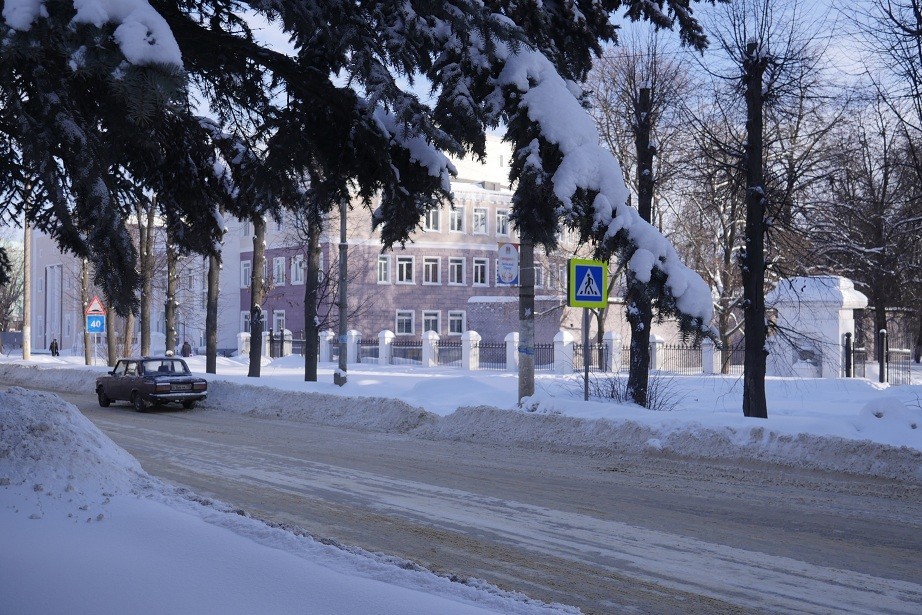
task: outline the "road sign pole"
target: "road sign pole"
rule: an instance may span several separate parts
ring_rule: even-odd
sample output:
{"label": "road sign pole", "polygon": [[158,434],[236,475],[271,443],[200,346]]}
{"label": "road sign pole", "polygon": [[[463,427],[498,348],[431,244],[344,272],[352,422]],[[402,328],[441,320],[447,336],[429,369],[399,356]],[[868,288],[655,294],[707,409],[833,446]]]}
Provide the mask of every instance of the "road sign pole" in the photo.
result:
{"label": "road sign pole", "polygon": [[588,308],[583,308],[583,356],[584,378],[584,401],[589,401],[589,361],[590,357],[589,340],[589,329],[590,319],[589,315],[590,311]]}

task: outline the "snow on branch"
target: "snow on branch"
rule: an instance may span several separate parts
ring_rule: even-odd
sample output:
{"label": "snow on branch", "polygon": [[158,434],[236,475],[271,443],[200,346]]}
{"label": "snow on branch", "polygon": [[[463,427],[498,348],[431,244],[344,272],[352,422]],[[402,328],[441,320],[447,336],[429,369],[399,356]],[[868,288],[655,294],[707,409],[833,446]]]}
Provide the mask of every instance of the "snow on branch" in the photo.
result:
{"label": "snow on branch", "polygon": [[[182,68],[182,58],[178,44],[167,22],[146,0],[73,0],[73,7],[77,11],[72,21],[76,24],[89,24],[99,28],[106,24],[117,24],[114,37],[126,59],[131,63],[138,66],[161,64]],[[5,0],[2,15],[9,28],[20,31],[28,31],[37,18],[48,18],[48,11],[43,0]]]}
{"label": "snow on branch", "polygon": [[[506,47],[504,57],[504,67],[498,77],[498,85],[504,88],[515,88],[520,94],[519,103],[529,119],[539,127],[543,139],[560,149],[561,161],[552,177],[553,192],[563,205],[559,216],[566,217],[573,209],[573,198],[580,189],[595,194],[592,209],[595,228],[604,232],[603,241],[613,245],[621,232],[630,245],[628,266],[640,282],[649,283],[658,269],[665,277],[665,287],[675,300],[677,309],[684,315],[700,320],[707,327],[713,312],[711,290],[700,276],[682,263],[674,247],[657,229],[641,218],[637,210],[627,205],[628,193],[620,166],[612,154],[600,145],[600,138],[595,124],[574,94],[572,87],[559,74],[551,62],[540,52],[524,48],[514,51]],[[536,152],[528,164],[542,164]]]}
{"label": "snow on branch", "polygon": [[429,176],[439,179],[442,190],[450,193],[450,182],[451,176],[456,175],[457,171],[454,165],[445,154],[432,144],[422,135],[409,134],[407,127],[400,124],[395,116],[378,107],[374,111],[374,119],[382,133],[390,142],[406,150],[411,161],[425,169]]}

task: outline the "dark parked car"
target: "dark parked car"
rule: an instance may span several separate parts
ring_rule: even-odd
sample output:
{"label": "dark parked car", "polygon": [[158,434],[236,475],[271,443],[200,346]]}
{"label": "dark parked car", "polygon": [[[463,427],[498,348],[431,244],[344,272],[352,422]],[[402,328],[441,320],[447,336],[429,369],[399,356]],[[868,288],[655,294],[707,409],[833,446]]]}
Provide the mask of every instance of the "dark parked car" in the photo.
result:
{"label": "dark parked car", "polygon": [[98,377],[96,381],[96,390],[100,406],[107,407],[114,401],[130,401],[137,411],[142,412],[151,405],[169,403],[181,403],[184,408],[192,409],[198,401],[205,399],[207,395],[207,381],[192,375],[185,361],[180,358],[168,356],[120,359],[113,370],[106,375]]}

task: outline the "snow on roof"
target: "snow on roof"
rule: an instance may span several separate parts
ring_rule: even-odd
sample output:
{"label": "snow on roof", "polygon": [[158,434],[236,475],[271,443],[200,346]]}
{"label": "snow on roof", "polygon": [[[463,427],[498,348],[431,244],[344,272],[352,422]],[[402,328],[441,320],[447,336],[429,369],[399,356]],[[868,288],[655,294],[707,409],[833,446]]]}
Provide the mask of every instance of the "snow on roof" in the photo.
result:
{"label": "snow on roof", "polygon": [[822,304],[833,305],[846,309],[861,309],[868,306],[868,298],[864,294],[856,290],[852,281],[843,276],[811,276],[797,277],[781,280],[772,291],[767,294],[765,300],[768,305],[791,303],[804,304]]}

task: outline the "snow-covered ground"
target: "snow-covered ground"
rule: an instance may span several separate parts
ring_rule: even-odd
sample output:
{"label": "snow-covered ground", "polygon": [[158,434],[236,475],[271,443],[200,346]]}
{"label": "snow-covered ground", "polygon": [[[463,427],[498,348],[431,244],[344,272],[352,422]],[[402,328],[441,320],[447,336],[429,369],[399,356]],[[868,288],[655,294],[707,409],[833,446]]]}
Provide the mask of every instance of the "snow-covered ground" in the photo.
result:
{"label": "snow-covered ground", "polygon": [[[405,562],[332,546],[264,524],[154,480],[72,406],[49,394],[0,386],[0,598],[0,612],[23,613],[254,613],[523,613],[568,612],[566,607],[539,604],[472,580],[462,583],[424,572]],[[516,404],[517,381],[514,374],[364,365],[350,366],[349,381],[343,388],[332,385],[333,365],[323,366],[319,383],[304,383],[300,356],[264,363],[261,379],[246,378],[246,365],[236,359],[219,359],[218,375],[210,375],[210,396],[203,408],[407,433],[418,437],[484,441],[596,453],[615,450],[712,458],[744,458],[922,482],[922,369],[914,372],[913,385],[890,387],[863,380],[768,379],[768,420],[745,419],[741,413],[741,380],[737,377],[666,377],[659,389],[671,410],[656,412],[613,402],[583,401],[580,379],[539,375],[536,395],[520,408]],[[0,383],[91,393],[93,373],[107,368],[82,366],[82,357],[36,355],[28,365],[13,357],[0,357]],[[192,370],[204,373],[204,357],[190,358]]]}

